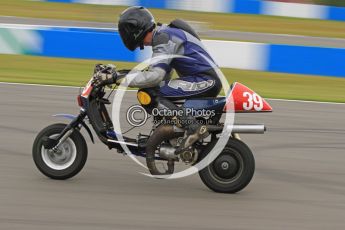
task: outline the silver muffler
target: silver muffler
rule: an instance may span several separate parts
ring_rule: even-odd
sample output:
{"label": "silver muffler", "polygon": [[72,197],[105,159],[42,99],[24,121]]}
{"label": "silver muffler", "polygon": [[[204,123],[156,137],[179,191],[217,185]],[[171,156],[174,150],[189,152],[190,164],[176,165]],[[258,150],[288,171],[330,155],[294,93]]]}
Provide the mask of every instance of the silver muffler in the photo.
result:
{"label": "silver muffler", "polygon": [[226,128],[226,130],[232,133],[247,134],[263,134],[266,130],[266,128],[264,124],[236,124],[232,125],[228,125]]}
{"label": "silver muffler", "polygon": [[[232,124],[234,125],[229,125],[226,127],[225,127],[224,131],[233,133],[244,134],[263,134],[266,130],[266,128],[264,124]],[[208,131],[210,132],[221,133],[223,130],[223,126],[215,125],[208,125]]]}

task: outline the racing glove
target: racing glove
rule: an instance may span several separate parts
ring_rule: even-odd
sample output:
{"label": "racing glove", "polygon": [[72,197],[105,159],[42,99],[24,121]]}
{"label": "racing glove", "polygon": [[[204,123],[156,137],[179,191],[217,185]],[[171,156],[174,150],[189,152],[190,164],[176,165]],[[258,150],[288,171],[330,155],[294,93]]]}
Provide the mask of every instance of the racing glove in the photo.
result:
{"label": "racing glove", "polygon": [[[97,64],[94,69],[94,77],[95,81],[99,83],[107,81],[112,81],[110,80],[117,76],[116,68],[117,67],[111,64],[103,65],[105,64]],[[115,83],[115,78],[114,81]]]}

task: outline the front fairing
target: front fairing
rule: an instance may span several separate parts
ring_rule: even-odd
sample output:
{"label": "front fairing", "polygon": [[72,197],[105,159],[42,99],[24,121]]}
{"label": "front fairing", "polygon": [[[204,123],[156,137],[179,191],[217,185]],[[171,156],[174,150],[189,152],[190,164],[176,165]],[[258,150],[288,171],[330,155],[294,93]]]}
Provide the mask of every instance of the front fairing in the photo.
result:
{"label": "front fairing", "polygon": [[82,107],[86,112],[89,107],[89,102],[91,94],[94,88],[93,85],[94,78],[92,77],[88,82],[86,85],[83,89],[81,94],[80,95],[80,99],[82,104],[81,108]]}
{"label": "front fairing", "polygon": [[81,110],[86,112],[88,118],[90,123],[95,131],[102,142],[106,143],[107,137],[107,131],[113,129],[113,125],[107,110],[104,103],[100,100],[105,94],[103,88],[99,88],[94,85],[94,78],[92,77],[83,89],[81,94],[79,95],[79,99],[81,102],[80,107],[81,105]]}

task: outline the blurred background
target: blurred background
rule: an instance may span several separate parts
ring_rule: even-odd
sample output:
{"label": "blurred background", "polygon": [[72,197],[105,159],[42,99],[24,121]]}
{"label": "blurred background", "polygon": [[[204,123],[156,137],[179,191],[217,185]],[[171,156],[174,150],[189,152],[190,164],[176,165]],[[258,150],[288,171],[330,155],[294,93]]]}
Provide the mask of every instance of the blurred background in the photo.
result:
{"label": "blurred background", "polygon": [[332,5],[337,6],[345,6],[345,2],[342,0],[314,0],[316,1],[312,1],[318,4]]}
{"label": "blurred background", "polygon": [[239,81],[261,93],[264,97],[277,98],[345,102],[345,0],[283,0],[271,1],[249,0],[217,0],[213,1],[179,0],[56,0],[37,1],[21,0],[0,0],[0,81],[7,82],[82,86],[89,77],[95,63],[116,63],[119,68],[127,68],[150,56],[150,50],[132,53],[124,49],[116,30],[118,14],[129,5],[142,5],[151,9],[157,22],[168,23],[176,18],[182,18],[190,22],[205,41],[206,46],[219,64],[230,82]]}
{"label": "blurred background", "polygon": [[285,2],[300,3],[315,4],[319,4],[333,6],[345,6],[345,1],[341,0],[275,0],[273,1],[281,2]]}
{"label": "blurred background", "polygon": [[[296,1],[226,0],[49,0],[43,1],[15,0],[0,0],[0,229],[52,230],[73,229],[92,230],[125,229],[151,230],[155,229],[222,230],[236,229],[247,230],[345,229],[344,215],[345,211],[345,141],[344,105],[345,101],[345,0],[302,0]],[[185,19],[198,31],[205,45],[222,69],[229,82],[239,81],[266,98],[273,98],[337,102],[341,103],[316,103],[267,99],[274,109],[273,113],[236,115],[236,122],[245,124],[262,123],[269,127],[265,135],[244,135],[240,137],[253,151],[256,162],[255,176],[247,188],[238,194],[223,194],[213,193],[204,186],[197,175],[177,180],[157,180],[141,175],[144,170],[131,160],[115,151],[109,151],[99,140],[93,145],[86,132],[82,131],[88,144],[89,158],[83,171],[74,178],[66,181],[54,181],[44,177],[35,167],[31,154],[32,144],[35,137],[43,127],[56,122],[69,122],[50,116],[56,113],[66,113],[77,114],[79,109],[76,99],[79,89],[72,87],[48,87],[25,85],[20,83],[57,85],[62,86],[84,86],[90,77],[96,63],[115,63],[119,69],[132,67],[150,55],[149,49],[132,53],[124,48],[116,29],[118,16],[129,5],[141,5],[149,7],[158,22],[167,23],[176,18]],[[137,103],[136,92],[128,91],[123,104],[128,107]],[[149,130],[140,127],[125,135],[135,138],[140,132],[149,134]],[[121,120],[121,126],[129,125],[125,120]]]}

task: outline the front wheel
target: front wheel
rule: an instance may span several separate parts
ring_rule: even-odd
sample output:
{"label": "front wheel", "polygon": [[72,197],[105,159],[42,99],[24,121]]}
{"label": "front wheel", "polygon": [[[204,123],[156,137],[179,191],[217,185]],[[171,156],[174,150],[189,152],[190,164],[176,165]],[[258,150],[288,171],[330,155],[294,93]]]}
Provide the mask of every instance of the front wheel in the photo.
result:
{"label": "front wheel", "polygon": [[70,178],[74,176],[79,173],[84,166],[86,162],[88,153],[87,152],[87,146],[85,140],[79,131],[75,130],[55,151],[47,149],[43,146],[43,142],[44,138],[48,137],[53,138],[59,135],[63,130],[66,126],[66,124],[54,124],[47,127],[40,132],[37,136],[34,142],[32,151],[33,159],[38,169],[45,175],[53,179],[62,180]]}
{"label": "front wheel", "polygon": [[[251,180],[253,176],[255,169],[255,161],[252,152],[246,144],[239,140],[234,139],[230,139],[225,147],[218,157],[206,167],[199,172],[199,175],[204,184],[213,191],[223,193],[235,193],[241,190],[247,186]],[[207,156],[207,151],[205,151],[203,157]]]}

